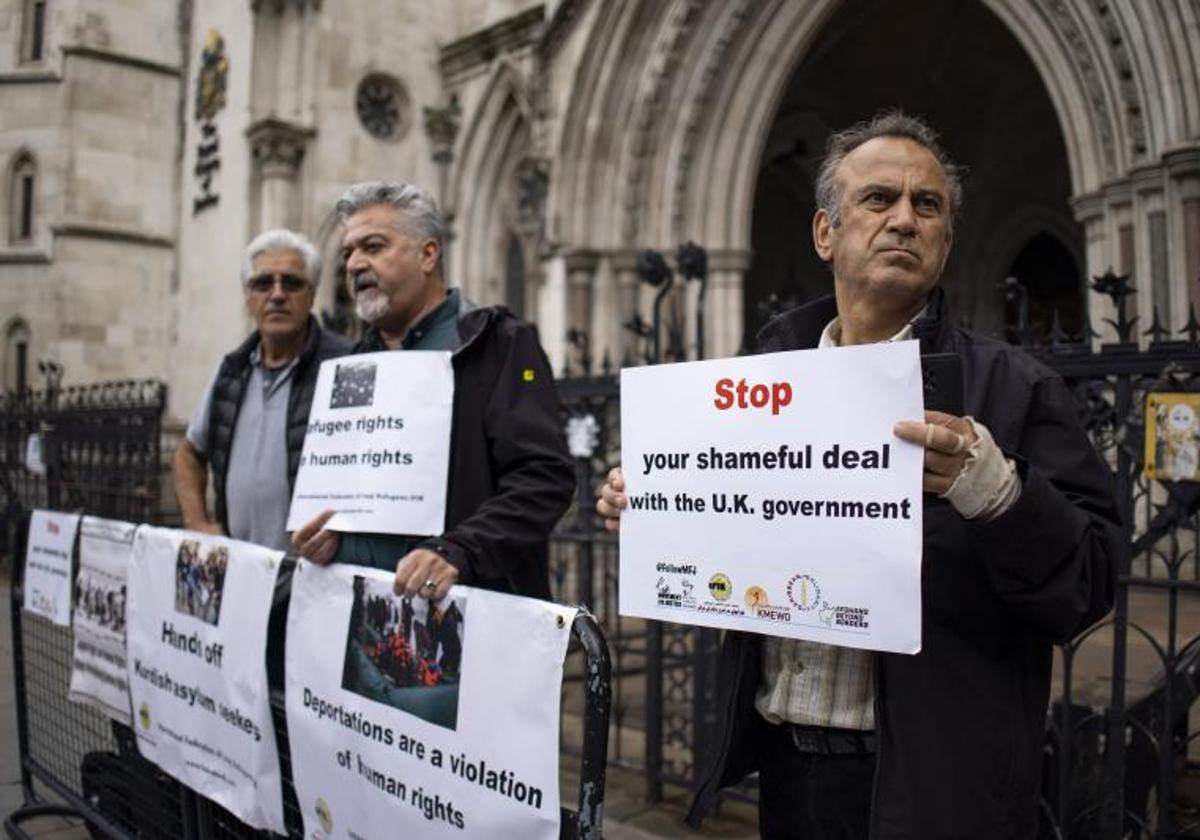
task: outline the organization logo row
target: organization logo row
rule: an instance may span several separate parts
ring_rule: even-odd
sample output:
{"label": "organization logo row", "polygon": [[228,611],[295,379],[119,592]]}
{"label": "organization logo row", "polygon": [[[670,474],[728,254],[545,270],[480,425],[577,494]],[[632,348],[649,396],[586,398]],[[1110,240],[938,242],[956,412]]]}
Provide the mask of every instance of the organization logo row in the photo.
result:
{"label": "organization logo row", "polygon": [[697,564],[659,562],[657,566],[656,597],[658,606],[720,614],[751,617],[770,622],[801,623],[859,630],[868,630],[870,609],[866,607],[832,604],[825,599],[817,579],[812,574],[798,573],[791,575],[784,587],[785,601],[776,601],[764,586],[753,583],[742,588],[740,601],[737,597],[738,590],[730,576],[723,572],[714,573],[702,582]]}

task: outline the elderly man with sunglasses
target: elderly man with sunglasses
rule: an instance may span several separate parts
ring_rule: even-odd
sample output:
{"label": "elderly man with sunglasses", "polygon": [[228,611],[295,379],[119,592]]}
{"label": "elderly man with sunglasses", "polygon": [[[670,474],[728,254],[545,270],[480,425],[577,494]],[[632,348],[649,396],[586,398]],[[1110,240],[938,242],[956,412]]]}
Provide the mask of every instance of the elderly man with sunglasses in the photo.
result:
{"label": "elderly man with sunglasses", "polygon": [[[323,360],[348,353],[351,341],[322,329],[311,313],[320,270],[319,254],[308,238],[289,230],[270,230],[256,237],[246,249],[241,275],[245,304],[257,328],[241,345],[221,361],[174,457],[174,483],[186,529],[221,534],[275,548],[288,549],[290,544],[285,525],[318,369]],[[206,504],[206,481],[211,468],[215,494],[215,516],[210,516]]]}

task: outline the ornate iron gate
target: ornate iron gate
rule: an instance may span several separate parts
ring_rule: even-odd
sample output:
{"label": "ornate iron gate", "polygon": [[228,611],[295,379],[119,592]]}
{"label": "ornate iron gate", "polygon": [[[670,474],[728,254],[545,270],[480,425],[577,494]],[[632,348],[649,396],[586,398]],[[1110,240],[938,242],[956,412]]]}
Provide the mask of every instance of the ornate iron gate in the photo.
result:
{"label": "ornate iron gate", "polygon": [[[1200,833],[1200,808],[1192,807],[1186,788],[1198,767],[1187,753],[1196,730],[1188,721],[1200,684],[1200,483],[1152,481],[1143,475],[1146,395],[1154,391],[1200,393],[1200,324],[1193,314],[1179,338],[1168,335],[1155,318],[1141,350],[1126,305],[1130,290],[1125,279],[1110,274],[1095,280],[1092,288],[1112,298],[1117,316],[1107,323],[1110,341],[1092,346],[1097,334],[1071,339],[1054,326],[1044,344],[1026,349],[1064,377],[1072,388],[1080,415],[1100,454],[1112,468],[1130,539],[1130,554],[1121,562],[1113,614],[1057,652],[1055,692],[1047,713],[1042,811],[1043,835],[1048,838],[1180,837]],[[713,728],[717,632],[690,627],[622,618],[617,613],[618,562],[615,538],[601,529],[593,511],[595,491],[620,454],[619,387],[611,371],[590,375],[586,336],[574,335],[581,362],[558,382],[579,478],[578,502],[554,536],[554,580],[559,598],[576,599],[590,606],[606,629],[614,659],[612,762],[644,770],[646,799],[659,799],[664,784],[693,785]],[[682,359],[678,325],[633,321],[627,326],[644,345],[626,364],[660,359],[658,332],[667,331],[665,360]],[[662,291],[670,279],[648,262],[642,279]],[[1018,334],[1029,340],[1032,331],[1018,324]],[[764,316],[778,306],[768,302]],[[753,784],[740,794],[753,796]]]}

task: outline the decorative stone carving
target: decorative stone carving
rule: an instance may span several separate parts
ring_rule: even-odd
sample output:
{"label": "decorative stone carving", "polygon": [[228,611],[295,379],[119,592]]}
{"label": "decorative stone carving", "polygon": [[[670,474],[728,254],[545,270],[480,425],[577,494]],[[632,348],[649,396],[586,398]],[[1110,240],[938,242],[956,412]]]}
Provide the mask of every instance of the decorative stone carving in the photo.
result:
{"label": "decorative stone carving", "polygon": [[278,177],[293,178],[297,175],[308,143],[315,135],[316,130],[273,118],[268,118],[252,124],[246,132],[251,148],[252,158],[262,177],[267,178]]}
{"label": "decorative stone carving", "polygon": [[427,107],[423,109],[426,133],[432,143],[434,163],[447,164],[452,160],[454,144],[461,126],[462,110],[456,94],[451,94],[448,103],[442,107]]}
{"label": "decorative stone carving", "polygon": [[499,56],[512,53],[535,44],[543,31],[545,16],[544,4],[539,4],[534,7],[501,20],[492,25],[445,45],[440,51],[440,65],[444,78],[452,83],[457,79],[489,64]]}
{"label": "decorative stone carving", "polygon": [[560,0],[551,18],[542,31],[538,45],[538,52],[545,58],[551,57],[566,40],[568,36],[580,18],[587,4],[586,0]]}
{"label": "decorative stone carving", "polygon": [[1069,51],[1072,61],[1081,74],[1091,108],[1096,112],[1095,129],[1103,150],[1107,177],[1113,177],[1118,173],[1114,141],[1112,130],[1113,122],[1104,93],[1104,86],[1098,70],[1089,51],[1087,41],[1082,31],[1064,0],[1038,0],[1039,4],[1061,36]]}
{"label": "decorative stone carving", "polygon": [[659,124],[663,102],[680,65],[680,60],[689,38],[695,33],[695,25],[705,6],[700,0],[689,0],[675,6],[655,46],[654,53],[649,63],[650,73],[649,81],[641,87],[644,92],[639,96],[631,146],[634,158],[627,175],[623,201],[624,215],[622,226],[622,236],[625,241],[635,241],[641,233],[641,214],[648,178],[646,172],[653,150],[652,137]]}
{"label": "decorative stone carving", "polygon": [[205,46],[202,51],[197,81],[195,105],[195,119],[200,120],[211,120],[224,108],[229,64],[223,39],[215,29],[210,29],[207,34]]}
{"label": "decorative stone carving", "polygon": [[197,183],[199,194],[193,197],[193,216],[219,203],[219,196],[213,189],[215,174],[220,167],[219,136],[215,121],[216,116],[224,107],[229,64],[223,39],[214,28],[207,32],[206,42],[201,54],[200,69],[198,73],[195,103],[195,117],[199,124],[201,138],[197,145],[197,157],[193,173]]}
{"label": "decorative stone carving", "polygon": [[545,225],[545,215],[546,201],[549,189],[549,166],[547,161],[535,158],[524,158],[516,169],[518,216],[522,228],[540,237]]}
{"label": "decorative stone carving", "polygon": [[1135,158],[1142,157],[1148,152],[1148,146],[1142,104],[1136,83],[1133,65],[1125,37],[1117,19],[1117,14],[1109,0],[1091,0],[1107,42],[1108,51],[1118,75],[1119,88],[1125,110],[1130,146]]}
{"label": "decorative stone carving", "polygon": [[684,236],[684,214],[688,204],[688,195],[690,188],[690,170],[702,120],[714,116],[711,107],[712,94],[727,67],[727,61],[730,48],[741,34],[752,15],[751,0],[740,0],[725,19],[722,33],[708,54],[703,71],[698,94],[690,104],[686,115],[676,177],[672,192],[671,224],[676,239]]}

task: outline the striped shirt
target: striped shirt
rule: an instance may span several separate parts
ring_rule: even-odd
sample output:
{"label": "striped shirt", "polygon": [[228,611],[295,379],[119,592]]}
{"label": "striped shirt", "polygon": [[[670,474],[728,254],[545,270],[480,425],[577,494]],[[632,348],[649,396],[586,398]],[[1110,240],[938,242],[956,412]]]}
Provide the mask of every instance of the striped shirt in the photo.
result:
{"label": "striped shirt", "polygon": [[[873,652],[806,641],[767,637],[762,648],[762,681],[756,694],[755,707],[767,721],[858,730],[874,729],[874,656]],[[1014,504],[1021,490],[1014,463],[1002,453],[985,426],[969,417],[978,438],[970,447],[963,469],[944,496],[964,518],[989,520],[1001,514]],[[824,329],[817,347],[839,347],[840,325],[836,318]],[[911,322],[889,341],[905,340],[912,336]]]}
{"label": "striped shirt", "polygon": [[[760,714],[773,725],[783,722],[858,730],[874,729],[874,709],[873,652],[812,642],[767,636],[764,642],[762,657],[762,679],[756,696],[755,705]],[[836,317],[823,331],[818,344],[820,348],[839,347],[840,324]],[[889,340],[894,341],[909,339],[913,333],[911,323]]]}

